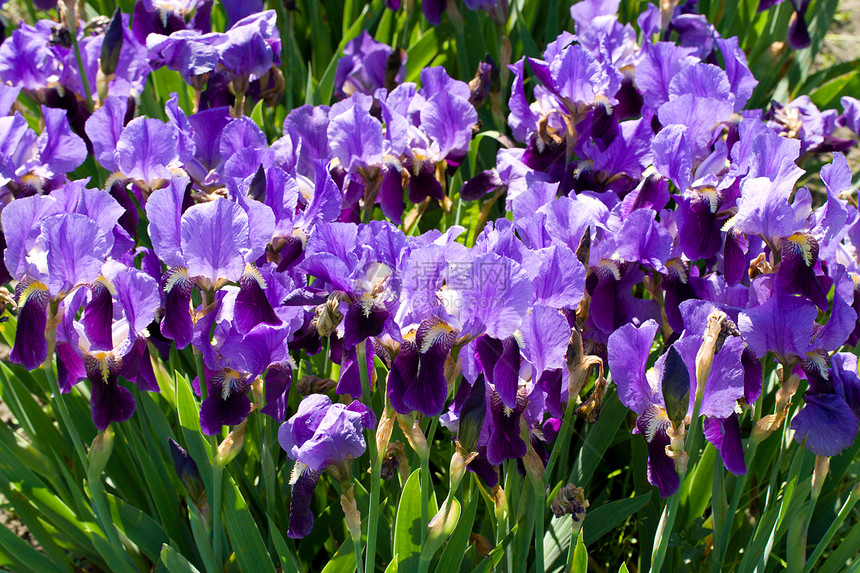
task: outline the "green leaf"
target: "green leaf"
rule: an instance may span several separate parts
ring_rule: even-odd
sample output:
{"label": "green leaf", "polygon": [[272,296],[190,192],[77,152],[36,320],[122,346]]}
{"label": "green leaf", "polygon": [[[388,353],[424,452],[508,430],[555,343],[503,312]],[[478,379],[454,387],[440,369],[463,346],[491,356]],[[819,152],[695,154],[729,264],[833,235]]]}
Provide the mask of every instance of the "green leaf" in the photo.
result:
{"label": "green leaf", "polygon": [[323,569],[321,573],[354,573],[356,570],[356,557],[355,552],[351,538],[347,537]]}
{"label": "green leaf", "polygon": [[586,547],[583,541],[585,530],[584,528],[577,537],[577,541],[574,550],[574,554],[572,566],[572,573],[587,573],[588,556]]}
{"label": "green leaf", "polygon": [[23,573],[39,573],[57,570],[58,566],[46,556],[35,549],[5,526],[0,526],[0,552],[6,555],[16,564],[15,571]]}
{"label": "green leaf", "polygon": [[127,536],[140,550],[147,558],[154,562],[158,560],[161,545],[167,542],[168,538],[164,530],[159,523],[136,507],[129,505],[122,500],[106,492],[107,501],[112,520],[115,526]]}
{"label": "green leaf", "polygon": [[258,126],[261,130],[266,131],[263,117],[263,106],[264,102],[261,98],[254,107],[250,115],[250,119],[254,121]]}
{"label": "green leaf", "polygon": [[437,56],[441,50],[442,44],[442,39],[436,33],[436,28],[433,28],[423,33],[418,41],[408,48],[407,53],[408,59],[407,74],[406,81],[415,82],[419,80],[421,70],[428,66]]}
{"label": "green leaf", "polygon": [[199,419],[199,407],[194,397],[191,385],[186,377],[175,373],[177,388],[177,408],[180,424],[185,442],[185,448],[196,463],[206,487],[207,492],[212,490],[212,477],[211,472],[205,470],[211,466],[211,446],[208,441],[203,439]]}
{"label": "green leaf", "polygon": [[626,565],[626,563],[622,563],[622,564],[619,569],[618,573],[629,573],[629,571]]}
{"label": "green leaf", "polygon": [[628,414],[628,410],[620,402],[615,391],[610,390],[606,396],[597,422],[589,428],[585,440],[580,448],[572,471],[568,481],[588,490],[594,471],[598,468],[605,453],[611,444],[623,420]]}
{"label": "green leaf", "polygon": [[281,565],[284,572],[297,573],[300,571],[298,563],[295,556],[288,546],[285,540],[274,522],[269,516],[268,518],[269,536],[272,540],[279,556]]}
{"label": "green leaf", "polygon": [[193,566],[188,560],[167,544],[164,544],[161,551],[161,561],[171,573],[200,573],[198,569]]}
{"label": "green leaf", "polygon": [[421,549],[421,500],[420,469],[416,469],[409,477],[403,489],[397,509],[394,536],[394,548],[393,555],[405,571],[413,571],[417,570]]}
{"label": "green leaf", "polygon": [[275,573],[275,569],[262,537],[244,499],[230,474],[225,469],[224,474],[224,498],[223,503],[224,521],[240,570],[267,573]]}
{"label": "green leaf", "polygon": [[584,528],[582,537],[586,545],[590,545],[644,507],[650,501],[651,492],[634,497],[615,501],[600,506],[593,510],[589,510],[583,522],[588,526]]}

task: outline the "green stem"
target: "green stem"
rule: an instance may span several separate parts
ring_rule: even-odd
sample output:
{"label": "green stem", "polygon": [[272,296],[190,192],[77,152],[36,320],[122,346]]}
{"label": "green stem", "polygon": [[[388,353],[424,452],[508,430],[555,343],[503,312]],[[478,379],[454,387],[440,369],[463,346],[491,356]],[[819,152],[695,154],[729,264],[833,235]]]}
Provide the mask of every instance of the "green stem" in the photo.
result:
{"label": "green stem", "polygon": [[537,513],[535,521],[535,571],[540,572],[545,571],[544,560],[544,546],[545,526],[544,522],[546,505],[546,490],[541,480],[533,479],[532,482],[535,492],[536,497]]}
{"label": "green stem", "polygon": [[569,397],[561,428],[558,436],[554,444],[548,460],[544,474],[544,485],[547,485],[551,479],[552,471],[561,451],[567,444],[569,440],[569,435],[572,429],[574,412],[576,408]]}
{"label": "green stem", "polygon": [[[683,489],[686,471],[679,473],[679,488],[670,498],[663,511],[655,537],[654,550],[652,554],[651,573],[657,573],[662,570],[669,539],[678,511],[681,493]],[[703,392],[697,392],[691,423],[691,430],[688,436],[686,448],[688,456],[688,468],[694,467],[698,457],[699,442],[701,437],[701,425],[700,414]]]}
{"label": "green stem", "polygon": [[91,91],[85,71],[77,37],[77,22],[75,22],[75,31],[70,30],[75,54],[76,62],[85,94],[86,98],[86,104],[87,110],[92,111],[92,98]]}
{"label": "green stem", "polygon": [[53,352],[55,333],[48,333],[50,351],[48,357],[43,364],[43,370],[56,400],[57,407],[64,425],[68,430],[88,481],[95,513],[100,526],[105,533],[111,545],[123,571],[134,571],[134,568],[128,560],[128,553],[122,545],[115,527],[112,521],[105,501],[104,492],[100,479],[90,479],[88,457],[77,429],[73,424],[63,394],[59,388],[57,379],[54,373]]}
{"label": "green stem", "polygon": [[[364,570],[371,573],[375,570],[375,560],[378,529],[378,515],[381,473],[381,459],[376,449],[376,430],[368,430],[368,437],[367,441],[369,456],[371,464],[371,481],[370,502],[368,512],[367,547]],[[367,367],[366,341],[362,341],[357,348],[357,354],[362,391],[362,399],[368,407],[372,408],[370,381],[368,376]],[[361,573],[361,544],[359,539],[356,545],[357,565]]]}
{"label": "green stem", "polygon": [[718,455],[714,457],[714,474],[712,486],[712,498],[711,502],[712,510],[713,544],[715,548],[720,548],[722,545],[723,530],[727,515],[725,505],[725,499],[723,465],[721,458]]}
{"label": "green stem", "polygon": [[[221,511],[223,488],[223,469],[218,463],[213,463],[213,478],[214,498],[212,508],[213,534],[213,553],[215,560],[216,568],[219,570],[223,568],[222,554],[223,534],[221,523]],[[217,452],[217,443],[213,452]]]}
{"label": "green stem", "polygon": [[852,490],[836,517],[829,527],[811,555],[807,561],[804,568],[805,573],[811,572],[814,568],[817,561],[821,556],[834,536],[840,528],[845,520],[851,513],[855,505],[860,499],[860,485],[856,485]]}
{"label": "green stem", "polygon": [[[581,535],[581,527],[575,534],[571,535],[567,558],[566,560],[565,573],[571,573],[573,570],[573,565],[575,553],[575,549],[577,544],[579,535]],[[575,522],[572,522],[572,529],[575,525]]]}

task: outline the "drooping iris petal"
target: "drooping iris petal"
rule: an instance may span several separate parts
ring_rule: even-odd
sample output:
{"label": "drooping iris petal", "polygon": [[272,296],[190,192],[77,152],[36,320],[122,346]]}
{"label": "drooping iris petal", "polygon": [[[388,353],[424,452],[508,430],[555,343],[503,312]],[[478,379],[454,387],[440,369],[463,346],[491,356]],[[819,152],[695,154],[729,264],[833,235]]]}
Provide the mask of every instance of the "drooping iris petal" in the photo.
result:
{"label": "drooping iris petal", "polygon": [[184,348],[192,341],[194,326],[191,317],[191,296],[195,281],[188,276],[186,269],[180,268],[172,268],[166,272],[162,281],[165,298],[165,312],[161,324],[161,333],[166,337],[175,341],[178,349]]}
{"label": "drooping iris petal", "polygon": [[121,368],[121,359],[111,353],[100,353],[106,355],[100,356],[89,354],[85,355],[84,360],[87,376],[91,384],[91,398],[92,418],[96,428],[103,432],[111,422],[121,422],[127,420],[133,415],[135,408],[135,400],[131,393],[125,388],[117,384]]}
{"label": "drooping iris petal", "polygon": [[487,458],[491,465],[497,465],[508,459],[521,459],[527,452],[527,445],[520,435],[520,417],[525,409],[527,400],[524,395],[520,394],[514,408],[510,408],[505,405],[498,393],[493,392],[490,401],[491,424],[489,441],[487,447]]}
{"label": "drooping iris petal", "polygon": [[704,435],[719,451],[726,469],[735,475],[744,475],[747,471],[742,446],[738,419],[736,413],[732,413],[728,418],[706,418],[704,422]]}
{"label": "drooping iris petal", "polygon": [[666,448],[670,443],[670,439],[666,431],[671,425],[664,411],[657,406],[652,405],[641,415],[637,418],[636,427],[646,438],[648,453],[647,478],[650,483],[659,489],[661,497],[665,498],[670,496],[679,488],[680,480],[675,468],[673,460],[666,455]]}
{"label": "drooping iris petal", "polygon": [[798,442],[817,455],[831,457],[837,455],[852,444],[858,433],[858,419],[849,406],[842,397],[834,394],[808,394],[804,396],[805,404],[792,421],[791,428],[794,432],[794,439]]}
{"label": "drooping iris petal", "polygon": [[826,309],[828,304],[827,296],[830,286],[828,278],[816,276],[815,267],[818,260],[819,246],[818,242],[813,236],[803,233],[796,233],[789,237],[781,240],[781,261],[775,279],[774,288],[789,294],[798,294],[806,296],[821,309]]}
{"label": "drooping iris petal", "polygon": [[314,520],[314,515],[310,507],[314,491],[319,479],[320,472],[306,469],[300,472],[291,489],[288,537],[294,539],[302,539],[312,532]]}
{"label": "drooping iris petal", "polygon": [[45,361],[47,354],[47,342],[45,336],[45,330],[47,322],[47,314],[50,297],[46,286],[35,281],[21,281],[16,287],[16,299],[19,306],[15,336],[15,341],[9,357],[12,362],[23,366],[28,370],[34,370]]}

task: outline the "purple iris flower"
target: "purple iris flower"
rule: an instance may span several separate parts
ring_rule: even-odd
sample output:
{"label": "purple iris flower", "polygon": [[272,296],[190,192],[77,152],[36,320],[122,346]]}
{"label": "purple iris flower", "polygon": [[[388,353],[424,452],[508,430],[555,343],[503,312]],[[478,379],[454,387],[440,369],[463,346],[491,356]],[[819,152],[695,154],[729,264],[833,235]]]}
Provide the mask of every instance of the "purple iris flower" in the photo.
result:
{"label": "purple iris flower", "polygon": [[201,78],[218,69],[218,56],[217,45],[223,41],[223,34],[213,33],[202,34],[194,30],[179,30],[167,36],[159,34],[151,34],[147,36],[146,45],[150,53],[157,56],[157,62],[161,63],[169,69],[180,72],[189,84],[200,89],[202,86]]}
{"label": "purple iris flower", "polygon": [[[165,314],[162,324],[162,333],[183,348],[191,341],[193,325],[190,310],[191,292],[195,285],[207,292],[212,293],[227,283],[242,283],[243,276],[256,274],[252,264],[260,258],[271,238],[274,227],[274,217],[270,207],[253,200],[241,205],[224,198],[192,206],[183,212],[183,204],[188,178],[175,177],[167,187],[155,190],[147,202],[146,210],[150,225],[149,230],[155,252],[168,267],[163,279],[165,295]],[[257,281],[245,280],[250,289]]]}
{"label": "purple iris flower", "polygon": [[681,484],[673,463],[665,451],[670,442],[667,432],[671,425],[663,399],[662,382],[664,354],[655,366],[656,373],[652,371],[646,374],[647,361],[658,326],[656,321],[650,320],[637,327],[632,324],[626,324],[610,335],[607,347],[609,366],[612,378],[618,389],[618,397],[624,405],[638,414],[635,432],[643,434],[649,449],[647,474],[649,483],[659,488],[662,497],[670,497]]}
{"label": "purple iris flower", "polygon": [[243,77],[249,80],[257,79],[266,73],[272,66],[280,64],[281,43],[276,24],[276,14],[273,9],[249,15],[236,22],[226,31],[226,40],[218,45],[219,59],[220,63],[238,77]]}
{"label": "purple iris flower", "polygon": [[298,268],[319,280],[331,292],[341,292],[342,340],[347,350],[354,348],[357,344],[369,337],[380,336],[384,331],[398,339],[400,334],[395,330],[394,315],[397,311],[401,279],[398,272],[409,251],[406,238],[401,231],[389,223],[376,221],[360,226],[347,223],[318,223],[308,242],[304,261]]}
{"label": "purple iris flower", "polygon": [[[182,166],[184,160],[189,160],[195,153],[194,141],[184,135],[173,123],[166,123],[154,118],[138,117],[126,122],[127,104],[125,98],[107,98],[107,102],[88,119],[85,129],[92,143],[96,158],[104,168],[136,183],[137,187],[148,192],[161,187],[173,177],[173,170]],[[168,101],[168,110],[172,104]]]}
{"label": "purple iris flower", "polygon": [[858,432],[858,416],[860,416],[860,380],[857,369],[857,357],[853,354],[840,352],[830,356],[830,366],[823,375],[814,371],[806,372],[809,376],[809,389],[804,394],[804,405],[791,422],[795,440],[817,455],[832,457],[836,455],[853,444]]}
{"label": "purple iris flower", "polygon": [[217,307],[197,322],[194,329],[194,345],[203,354],[207,395],[201,406],[200,418],[203,431],[211,436],[217,434],[223,425],[235,425],[241,423],[252,409],[247,392],[254,380],[265,372],[265,405],[261,411],[282,423],[286,417],[286,399],[292,380],[293,363],[288,353],[288,343],[292,335],[302,325],[303,311],[296,307],[282,307],[278,304],[286,296],[289,286],[279,282],[279,278],[267,267],[263,273],[254,269],[244,275],[239,288],[231,286],[220,289],[216,298]]}
{"label": "purple iris flower", "polygon": [[[121,422],[131,417],[135,408],[135,401],[131,393],[118,382],[120,376],[135,381],[143,391],[160,391],[152,367],[146,340],[146,327],[151,323],[160,304],[157,281],[145,273],[113,263],[106,271],[106,275],[89,284],[87,289],[79,289],[67,305],[57,338],[58,373],[61,392],[69,392],[74,384],[85,378],[90,380],[92,415],[95,426],[102,431],[112,422]],[[79,307],[83,307],[83,313],[80,320],[74,319]]]}
{"label": "purple iris flower", "polygon": [[10,359],[31,371],[46,359],[48,350],[45,335],[49,303],[59,303],[80,287],[94,283],[102,274],[102,268],[109,257],[118,258],[133,247],[134,242],[117,222],[125,211],[105,190],[84,188],[85,181],[69,183],[48,196],[36,196],[15,200],[2,211],[2,221],[6,245],[4,256],[5,265],[12,277],[17,280],[16,297],[19,307],[18,327]]}
{"label": "purple iris flower", "polygon": [[24,117],[17,112],[13,115],[0,117],[0,185],[7,185],[23,194],[31,194],[37,192],[46,192],[61,185],[66,180],[66,173],[75,169],[85,160],[87,153],[85,142],[72,131],[64,111],[42,106],[42,112],[45,123],[44,131],[38,136],[28,125]]}
{"label": "purple iris flower", "polygon": [[62,71],[62,63],[58,48],[51,44],[52,31],[57,24],[46,20],[41,20],[32,25],[22,22],[19,28],[13,32],[9,38],[0,45],[0,81],[32,91],[40,89],[58,80]]}
{"label": "purple iris flower", "polygon": [[406,56],[400,52],[394,53],[391,47],[375,40],[366,31],[362,31],[361,35],[347,43],[344,49],[344,56],[339,60],[335,76],[335,96],[343,99],[354,93],[374,94],[379,88],[393,89],[395,85],[403,82],[406,75]]}
{"label": "purple iris flower", "polygon": [[303,399],[296,414],[281,426],[278,435],[280,445],[295,462],[290,480],[292,491],[288,536],[296,539],[306,537],[312,531],[314,518],[310,506],[314,489],[322,471],[330,466],[342,478],[351,474],[349,468],[353,459],[362,455],[367,447],[362,431],[376,427],[376,417],[372,410],[355,400],[349,406],[339,403],[333,404],[326,395],[314,394]]}
{"label": "purple iris flower", "polygon": [[847,127],[856,134],[860,134],[860,100],[849,96],[843,96],[840,101],[843,111],[837,120],[837,124],[842,127]]}

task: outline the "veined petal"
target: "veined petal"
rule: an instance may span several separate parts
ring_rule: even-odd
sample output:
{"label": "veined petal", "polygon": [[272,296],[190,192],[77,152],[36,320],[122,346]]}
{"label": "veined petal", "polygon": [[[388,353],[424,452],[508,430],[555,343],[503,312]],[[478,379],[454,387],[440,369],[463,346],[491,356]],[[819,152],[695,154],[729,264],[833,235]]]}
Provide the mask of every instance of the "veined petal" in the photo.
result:
{"label": "veined petal", "polygon": [[221,199],[210,202],[196,205],[188,209],[182,217],[180,229],[182,252],[187,261],[189,276],[207,278],[213,285],[217,285],[223,280],[237,282],[243,274],[246,262],[241,251],[250,249],[248,216],[240,206],[226,199]]}
{"label": "veined petal", "polygon": [[21,364],[28,370],[34,370],[45,361],[47,354],[47,343],[45,335],[48,305],[50,298],[47,287],[41,283],[32,280],[20,282],[16,287],[16,298],[19,308],[15,340],[9,359],[14,363]]}

